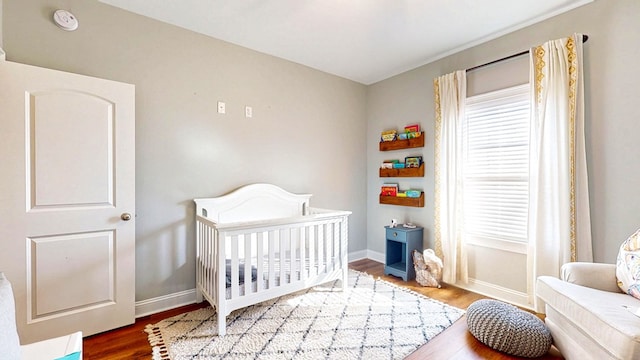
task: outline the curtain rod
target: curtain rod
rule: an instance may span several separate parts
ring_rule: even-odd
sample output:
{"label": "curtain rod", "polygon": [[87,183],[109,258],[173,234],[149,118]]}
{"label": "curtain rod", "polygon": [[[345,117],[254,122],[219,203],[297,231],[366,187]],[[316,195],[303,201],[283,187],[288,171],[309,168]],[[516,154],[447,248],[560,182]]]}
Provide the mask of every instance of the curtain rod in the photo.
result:
{"label": "curtain rod", "polygon": [[[484,64],[478,65],[467,69],[464,71],[469,72],[490,65],[507,60],[524,55],[528,54],[530,50],[526,50],[519,53],[514,54],[495,60],[489,62]],[[588,39],[588,35],[583,35],[582,40],[583,43],[586,43]]]}

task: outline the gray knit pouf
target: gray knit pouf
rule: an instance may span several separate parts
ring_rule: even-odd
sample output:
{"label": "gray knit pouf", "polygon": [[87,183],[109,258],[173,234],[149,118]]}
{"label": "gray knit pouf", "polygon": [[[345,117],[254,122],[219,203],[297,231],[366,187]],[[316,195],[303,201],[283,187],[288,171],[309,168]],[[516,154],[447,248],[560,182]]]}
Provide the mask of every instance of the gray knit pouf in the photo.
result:
{"label": "gray knit pouf", "polygon": [[476,339],[494,349],[511,355],[523,357],[538,357],[547,353],[552,345],[552,337],[544,322],[534,315],[519,309],[514,306],[500,301],[486,299],[476,301],[467,308],[467,325],[470,332]]}

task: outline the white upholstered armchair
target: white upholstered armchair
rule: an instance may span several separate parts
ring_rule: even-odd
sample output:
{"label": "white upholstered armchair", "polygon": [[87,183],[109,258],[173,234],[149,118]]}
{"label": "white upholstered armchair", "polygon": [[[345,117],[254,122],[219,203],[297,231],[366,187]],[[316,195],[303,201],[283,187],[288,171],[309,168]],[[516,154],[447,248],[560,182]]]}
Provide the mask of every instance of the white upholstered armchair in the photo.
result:
{"label": "white upholstered armchair", "polygon": [[565,264],[561,270],[561,279],[544,275],[537,279],[536,294],[538,300],[544,301],[546,316],[545,322],[549,328],[553,337],[554,344],[567,360],[580,359],[640,359],[640,317],[634,313],[640,314],[640,300],[624,293],[617,287],[616,265],[610,264],[577,262]]}
{"label": "white upholstered armchair", "polygon": [[15,303],[11,285],[2,272],[0,272],[0,358],[8,360],[33,359],[41,360],[68,359],[82,359],[82,332],[78,332],[65,336],[50,339],[26,345],[20,345],[15,319]]}

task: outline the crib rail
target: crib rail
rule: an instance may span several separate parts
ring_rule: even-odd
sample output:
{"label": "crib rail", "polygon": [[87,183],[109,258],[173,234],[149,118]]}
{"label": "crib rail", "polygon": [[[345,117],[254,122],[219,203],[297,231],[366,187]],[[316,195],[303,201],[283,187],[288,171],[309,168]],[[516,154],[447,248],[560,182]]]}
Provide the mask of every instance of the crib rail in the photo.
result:
{"label": "crib rail", "polygon": [[[200,214],[196,214],[197,230],[197,297],[200,302],[204,296],[211,304],[216,306],[219,313],[225,316],[234,310],[331,280],[342,279],[345,287],[347,273],[348,217],[352,212],[310,208],[307,215],[280,219],[222,224],[217,224]],[[219,324],[219,333],[224,334],[224,324]]]}

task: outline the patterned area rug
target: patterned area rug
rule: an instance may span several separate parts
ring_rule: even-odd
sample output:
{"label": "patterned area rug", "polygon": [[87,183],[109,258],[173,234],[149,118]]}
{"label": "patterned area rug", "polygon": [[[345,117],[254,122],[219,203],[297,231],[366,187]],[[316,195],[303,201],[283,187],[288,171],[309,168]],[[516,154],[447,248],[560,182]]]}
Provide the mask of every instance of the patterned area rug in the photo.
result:
{"label": "patterned area rug", "polygon": [[227,335],[218,338],[215,311],[210,307],[204,308],[163,320],[155,325],[148,325],[146,329],[156,360],[165,359],[177,360],[192,359],[402,359],[445,329],[462,316],[465,311],[434,300],[363,273],[349,270],[349,290],[345,293],[341,292],[340,280],[238,310],[227,317]]}

